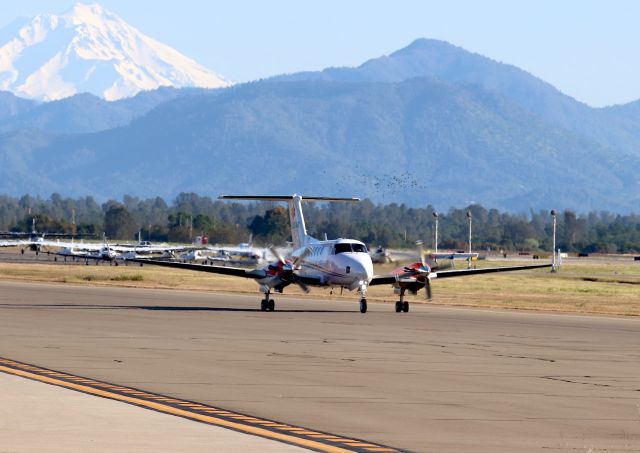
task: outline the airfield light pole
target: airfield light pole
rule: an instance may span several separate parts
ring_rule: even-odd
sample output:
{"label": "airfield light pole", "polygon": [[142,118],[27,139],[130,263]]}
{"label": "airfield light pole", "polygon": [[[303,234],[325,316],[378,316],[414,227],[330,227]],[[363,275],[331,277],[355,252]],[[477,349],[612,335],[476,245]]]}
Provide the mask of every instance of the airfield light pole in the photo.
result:
{"label": "airfield light pole", "polygon": [[468,251],[469,255],[468,260],[468,268],[471,268],[471,264],[472,242],[472,214],[470,210],[468,210],[466,214],[469,224],[469,228],[468,247]]}
{"label": "airfield light pole", "polygon": [[556,212],[553,208],[550,212],[550,213],[553,219],[553,239],[552,244],[553,242],[552,249],[552,267],[551,272],[556,272],[556,231],[557,225]]}
{"label": "airfield light pole", "polygon": [[434,245],[435,253],[437,256],[438,250],[438,225],[439,217],[438,213],[434,211],[433,216],[435,220],[435,226]]}
{"label": "airfield light pole", "polygon": [[72,237],[75,237],[76,233],[76,228],[75,213],[75,209],[72,209]]}

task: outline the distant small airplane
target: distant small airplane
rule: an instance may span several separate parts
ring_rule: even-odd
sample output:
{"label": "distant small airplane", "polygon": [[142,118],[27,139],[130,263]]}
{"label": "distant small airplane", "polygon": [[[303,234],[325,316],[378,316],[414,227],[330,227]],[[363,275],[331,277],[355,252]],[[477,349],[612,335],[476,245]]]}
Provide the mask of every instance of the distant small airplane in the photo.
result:
{"label": "distant small airplane", "polygon": [[88,237],[93,235],[81,234],[61,233],[55,232],[51,233],[47,232],[38,232],[36,229],[36,220],[34,216],[32,219],[32,227],[31,232],[9,231],[0,231],[0,237],[5,238],[17,238],[12,241],[5,241],[0,243],[0,247],[20,247],[23,254],[24,254],[25,248],[36,252],[36,254],[46,249],[47,245],[47,240],[45,240],[45,236],[49,238],[63,238],[84,237]]}
{"label": "distant small airplane", "polygon": [[409,312],[409,303],[403,299],[407,290],[413,293],[426,287],[427,298],[431,297],[431,279],[462,276],[484,273],[513,271],[551,267],[551,264],[477,269],[451,270],[436,272],[428,265],[422,253],[420,262],[399,269],[388,275],[374,276],[372,260],[365,245],[361,241],[350,239],[319,240],[308,235],[302,211],[302,202],[359,202],[358,198],[308,197],[295,195],[288,196],[220,196],[219,199],[230,200],[283,201],[288,204],[293,245],[293,251],[289,259],[282,257],[277,250],[272,249],[272,253],[277,257],[276,261],[262,268],[248,269],[233,267],[170,262],[148,259],[136,259],[132,261],[162,266],[243,277],[253,279],[258,283],[260,290],[264,295],[260,307],[262,311],[274,311],[276,302],[270,297],[272,291],[281,293],[286,286],[296,283],[306,294],[311,286],[339,287],[358,291],[360,296],[360,313],[366,313],[367,309],[366,293],[369,286],[386,284],[393,285],[400,295],[400,299],[396,304],[396,312]]}
{"label": "distant small airplane", "polygon": [[49,249],[59,249],[53,254],[65,257],[71,257],[75,259],[81,259],[113,262],[117,265],[119,260],[140,258],[145,256],[158,255],[162,255],[162,258],[175,259],[175,252],[189,252],[203,248],[198,246],[186,245],[161,245],[139,240],[138,244],[110,244],[105,234],[103,237],[103,243],[93,243],[63,242],[59,240],[55,241],[40,239],[39,244],[48,249],[48,253],[52,253]]}
{"label": "distant small airplane", "polygon": [[394,261],[391,256],[387,248],[379,246],[374,250],[369,251],[369,256],[370,254],[373,264],[381,264],[390,263]]}

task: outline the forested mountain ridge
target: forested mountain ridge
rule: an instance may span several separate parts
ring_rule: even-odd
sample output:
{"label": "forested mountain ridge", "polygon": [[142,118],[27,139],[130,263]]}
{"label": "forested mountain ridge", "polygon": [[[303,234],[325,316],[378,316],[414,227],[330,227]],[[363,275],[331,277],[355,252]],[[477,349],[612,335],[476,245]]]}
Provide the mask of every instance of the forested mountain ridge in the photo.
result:
{"label": "forested mountain ridge", "polygon": [[[440,209],[476,202],[509,210],[569,208],[582,212],[598,209],[626,212],[637,210],[640,200],[639,114],[632,104],[597,110],[576,101],[528,73],[438,41],[420,40],[390,56],[368,61],[358,68],[331,69],[321,72],[285,76],[214,91],[200,90],[183,96],[179,93],[143,94],[152,101],[138,99],[136,109],[127,105],[133,98],[104,106],[89,98],[98,113],[92,119],[90,110],[81,111],[83,96],[67,101],[79,120],[67,128],[50,120],[32,120],[27,132],[7,120],[0,127],[0,193],[91,195],[104,199],[127,194],[170,197],[187,190],[214,195],[221,193],[291,193],[360,196],[383,202],[398,201],[414,206],[430,203]],[[52,108],[47,103],[34,110]],[[13,117],[27,118],[28,112]]]}
{"label": "forested mountain ridge", "polygon": [[41,103],[19,98],[8,92],[0,92],[0,133],[21,130],[35,130],[55,134],[77,134],[97,132],[128,125],[133,119],[140,117],[161,104],[180,97],[191,96],[213,91],[194,88],[180,88],[163,87],[155,90],[139,92],[136,96],[116,101],[107,101],[91,94],[85,93],[79,94],[56,101]]}
{"label": "forested mountain ridge", "polygon": [[455,84],[473,84],[501,94],[527,110],[539,116],[547,122],[595,140],[602,145],[621,148],[640,157],[640,131],[637,126],[640,119],[640,108],[632,103],[626,105],[603,108],[593,108],[564,94],[550,84],[515,66],[499,62],[443,41],[428,39],[417,39],[408,46],[389,55],[372,59],[355,68],[330,68],[317,72],[304,72],[275,77],[279,80],[363,81],[399,82],[414,77],[432,77]]}

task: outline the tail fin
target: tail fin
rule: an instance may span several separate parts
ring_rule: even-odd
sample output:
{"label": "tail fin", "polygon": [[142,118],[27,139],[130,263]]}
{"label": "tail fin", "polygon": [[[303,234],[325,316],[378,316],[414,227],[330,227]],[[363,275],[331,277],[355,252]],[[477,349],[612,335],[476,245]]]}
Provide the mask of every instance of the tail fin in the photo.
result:
{"label": "tail fin", "polygon": [[292,238],[294,250],[305,246],[312,238],[307,234],[306,227],[302,210],[302,201],[317,201],[319,202],[334,201],[340,202],[345,201],[359,201],[359,198],[344,198],[322,197],[305,197],[294,194],[290,196],[243,196],[221,195],[218,199],[241,200],[268,201],[286,201],[288,204]]}

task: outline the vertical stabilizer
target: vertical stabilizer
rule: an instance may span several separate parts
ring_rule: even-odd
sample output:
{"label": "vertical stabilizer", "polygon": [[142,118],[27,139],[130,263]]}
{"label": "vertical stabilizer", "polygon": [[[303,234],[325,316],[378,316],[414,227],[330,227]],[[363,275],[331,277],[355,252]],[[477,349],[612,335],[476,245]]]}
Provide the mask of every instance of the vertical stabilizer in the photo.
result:
{"label": "vertical stabilizer", "polygon": [[296,194],[289,196],[250,196],[222,195],[218,197],[219,199],[236,200],[276,201],[284,201],[288,203],[291,232],[294,250],[298,249],[308,244],[312,238],[307,234],[302,208],[302,201],[329,202],[348,202],[359,201],[358,198],[315,197],[304,197]]}
{"label": "vertical stabilizer", "polygon": [[292,241],[294,250],[298,249],[306,245],[308,241],[306,227],[302,210],[302,197],[294,194],[288,202]]}

